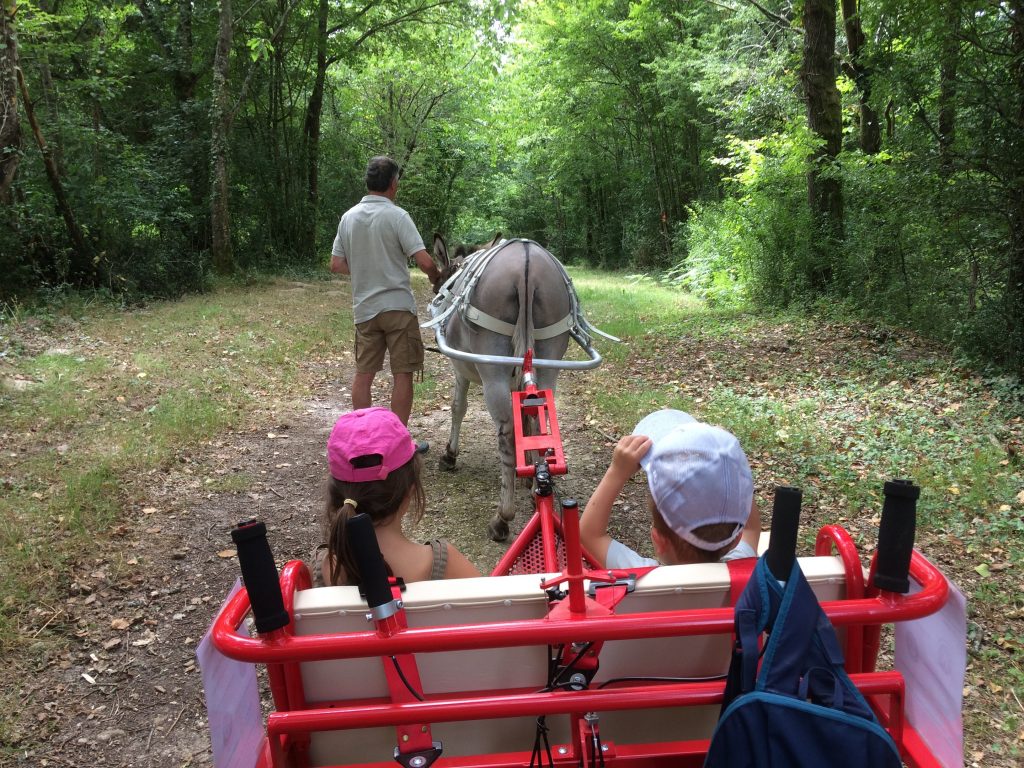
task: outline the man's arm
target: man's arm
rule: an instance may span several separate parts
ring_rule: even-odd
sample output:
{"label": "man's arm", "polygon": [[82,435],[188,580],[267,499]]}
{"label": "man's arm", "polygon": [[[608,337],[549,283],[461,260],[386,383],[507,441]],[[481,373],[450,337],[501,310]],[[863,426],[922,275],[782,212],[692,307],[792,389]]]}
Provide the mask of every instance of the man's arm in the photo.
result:
{"label": "man's arm", "polygon": [[330,271],[333,273],[345,275],[350,275],[350,270],[347,258],[331,254]]}
{"label": "man's arm", "polygon": [[419,269],[425,273],[430,281],[432,286],[436,286],[437,282],[440,277],[440,272],[430,255],[425,249],[421,249],[412,255]]}
{"label": "man's arm", "polygon": [[604,476],[586,505],[580,521],[580,537],[583,547],[604,565],[609,547],[613,539],[608,533],[608,525],[614,502],[626,483],[640,468],[639,461],[651,447],[650,439],[641,435],[628,435],[619,440],[613,452],[613,458]]}

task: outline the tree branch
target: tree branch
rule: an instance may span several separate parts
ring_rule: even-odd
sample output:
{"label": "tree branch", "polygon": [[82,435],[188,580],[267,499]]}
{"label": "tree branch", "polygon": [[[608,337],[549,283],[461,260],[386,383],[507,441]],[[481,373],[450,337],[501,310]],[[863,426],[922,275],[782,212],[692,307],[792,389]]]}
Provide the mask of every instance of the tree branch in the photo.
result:
{"label": "tree branch", "polygon": [[[239,91],[236,102],[229,112],[227,117],[228,125],[232,123],[243,102],[245,94],[260,61],[252,61]],[[282,13],[279,23],[270,37],[270,41],[273,46],[279,43],[289,16],[302,0],[292,0]]]}

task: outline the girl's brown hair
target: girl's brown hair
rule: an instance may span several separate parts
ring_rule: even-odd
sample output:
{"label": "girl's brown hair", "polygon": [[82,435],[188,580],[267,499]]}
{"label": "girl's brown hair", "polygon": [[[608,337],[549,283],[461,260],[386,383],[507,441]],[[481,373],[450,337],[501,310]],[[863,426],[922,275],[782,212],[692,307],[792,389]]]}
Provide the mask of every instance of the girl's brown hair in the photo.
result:
{"label": "girl's brown hair", "polygon": [[[408,462],[390,473],[385,479],[367,482],[344,482],[328,476],[325,494],[326,498],[323,525],[330,566],[330,582],[335,585],[344,584],[356,585],[360,583],[360,573],[347,536],[346,523],[349,517],[358,513],[366,513],[375,526],[388,521],[399,511],[405,499],[409,496],[411,521],[415,523],[421,518],[425,510],[425,495],[421,480],[422,460],[417,453]],[[385,562],[389,575],[394,575],[391,566]],[[346,503],[346,499],[354,501],[356,506]]]}

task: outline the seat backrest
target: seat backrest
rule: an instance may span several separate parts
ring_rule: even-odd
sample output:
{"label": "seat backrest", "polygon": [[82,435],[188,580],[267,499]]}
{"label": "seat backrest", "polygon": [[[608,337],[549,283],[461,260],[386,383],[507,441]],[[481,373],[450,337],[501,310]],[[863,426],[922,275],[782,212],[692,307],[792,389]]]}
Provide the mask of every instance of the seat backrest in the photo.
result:
{"label": "seat backrest", "polygon": [[[445,626],[544,618],[548,611],[548,598],[540,586],[541,574],[519,575],[410,583],[402,597],[409,627]],[[547,684],[549,650],[544,646],[417,654],[416,660],[424,695],[539,690]],[[729,663],[731,640],[727,634],[702,636],[621,640],[606,642],[600,653],[600,668],[592,684],[598,686],[620,678],[655,677],[704,678],[724,675]],[[615,609],[617,614],[728,607],[730,594],[728,568],[722,564],[663,566],[645,575]],[[687,708],[686,715],[675,709],[601,713],[601,738],[623,744],[709,738],[718,716],[718,706]],[[301,663],[303,685],[309,706],[342,705],[346,701],[389,698],[381,658],[364,658]],[[537,730],[535,717],[432,724],[432,738],[443,742],[445,757],[531,750]],[[297,592],[294,601],[295,635],[367,632],[366,607],[355,587],[326,587]],[[396,741],[394,728],[315,733],[311,740],[310,765],[319,766],[391,760]],[[837,557],[800,558],[801,567],[820,601],[844,597],[844,571]],[[561,745],[569,740],[568,717],[548,717],[549,742]]]}

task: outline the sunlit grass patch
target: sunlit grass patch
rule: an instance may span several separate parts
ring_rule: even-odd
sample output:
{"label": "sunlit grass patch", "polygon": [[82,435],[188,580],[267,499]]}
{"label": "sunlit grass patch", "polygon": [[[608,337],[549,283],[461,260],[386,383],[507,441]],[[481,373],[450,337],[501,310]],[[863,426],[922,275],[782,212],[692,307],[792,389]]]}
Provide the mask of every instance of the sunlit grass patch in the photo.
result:
{"label": "sunlit grass patch", "polygon": [[66,527],[76,533],[87,535],[105,530],[118,517],[120,510],[120,481],[113,467],[109,465],[100,465],[65,475],[66,491],[53,501],[55,515]]}
{"label": "sunlit grass patch", "polygon": [[414,382],[414,409],[417,402],[431,402],[439,390],[439,383],[436,378],[425,374],[421,380],[417,378]]}
{"label": "sunlit grass patch", "polygon": [[[4,375],[29,382],[22,390],[0,389],[0,430],[6,437],[0,459],[0,480],[6,484],[0,505],[5,525],[0,533],[0,607],[0,648],[15,642],[14,632],[26,608],[26,596],[44,600],[56,588],[66,560],[79,558],[95,539],[121,518],[150,471],[165,465],[181,452],[209,440],[229,427],[239,427],[309,395],[309,382],[322,376],[322,364],[352,347],[350,298],[329,284],[269,283],[254,290],[231,286],[222,292],[153,304],[140,311],[115,313],[104,307],[84,311],[68,341],[39,354],[23,351],[4,360]],[[251,484],[251,478],[230,475],[212,478],[211,489],[238,493]],[[53,322],[63,336],[69,321]]]}
{"label": "sunlit grass patch", "polygon": [[216,475],[206,479],[204,488],[207,492],[218,493],[243,493],[249,491],[255,482],[255,478],[250,474],[243,472],[235,472],[222,475]]}

